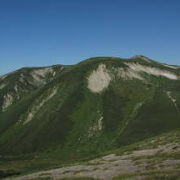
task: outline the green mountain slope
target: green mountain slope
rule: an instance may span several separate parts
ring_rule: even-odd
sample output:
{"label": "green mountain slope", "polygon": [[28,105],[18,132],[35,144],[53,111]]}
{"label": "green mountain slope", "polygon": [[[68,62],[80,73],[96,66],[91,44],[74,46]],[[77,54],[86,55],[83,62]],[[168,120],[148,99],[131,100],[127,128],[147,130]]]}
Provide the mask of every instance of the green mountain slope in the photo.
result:
{"label": "green mountain slope", "polygon": [[180,127],[180,67],[163,64],[151,60],[143,56],[136,56],[130,59],[124,59],[108,57],[103,57],[91,58],[72,66],[63,66],[59,65],[45,68],[24,68],[0,78],[0,154],[4,160],[13,158],[32,159],[36,158],[42,159],[46,157],[63,161],[71,161],[94,156],[102,152],[133,143]]}

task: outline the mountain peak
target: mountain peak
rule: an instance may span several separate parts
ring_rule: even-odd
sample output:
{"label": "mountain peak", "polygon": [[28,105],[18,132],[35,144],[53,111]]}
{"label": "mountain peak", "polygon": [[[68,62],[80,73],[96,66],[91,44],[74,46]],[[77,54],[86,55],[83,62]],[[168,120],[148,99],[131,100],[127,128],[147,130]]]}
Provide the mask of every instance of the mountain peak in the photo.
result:
{"label": "mountain peak", "polygon": [[136,55],[131,58],[133,59],[138,59],[143,60],[147,62],[151,62],[152,60],[149,58],[145,56],[141,55]]}

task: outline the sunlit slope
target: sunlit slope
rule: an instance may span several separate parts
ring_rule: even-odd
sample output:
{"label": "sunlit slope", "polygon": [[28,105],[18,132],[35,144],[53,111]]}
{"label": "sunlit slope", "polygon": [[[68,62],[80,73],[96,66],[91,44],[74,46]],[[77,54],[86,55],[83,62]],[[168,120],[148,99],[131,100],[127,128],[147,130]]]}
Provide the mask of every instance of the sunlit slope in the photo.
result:
{"label": "sunlit slope", "polygon": [[[48,154],[53,157],[58,157],[61,159],[76,159],[93,155],[103,151],[129,144],[180,127],[180,68],[176,66],[165,65],[151,60],[145,57],[137,56],[130,59],[111,58],[107,57],[96,58],[92,58],[75,65],[62,68],[64,66],[55,66],[55,75],[51,72],[43,77],[43,83],[38,86],[28,86],[26,93],[23,88],[9,98],[8,95],[10,88],[2,87],[6,80],[15,77],[13,73],[0,80],[1,87],[0,94],[2,94],[1,99],[0,126],[0,154],[5,155]],[[30,77],[24,76],[25,81]],[[22,94],[19,99],[17,94]],[[14,103],[6,103],[9,101]],[[30,84],[33,81],[29,80]]]}

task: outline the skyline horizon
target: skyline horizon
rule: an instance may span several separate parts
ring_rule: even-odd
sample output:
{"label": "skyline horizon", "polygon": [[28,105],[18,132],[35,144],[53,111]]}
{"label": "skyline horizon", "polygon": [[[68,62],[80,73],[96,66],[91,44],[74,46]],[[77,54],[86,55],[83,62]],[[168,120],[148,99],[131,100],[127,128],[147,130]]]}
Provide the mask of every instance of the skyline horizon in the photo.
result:
{"label": "skyline horizon", "polygon": [[141,54],[137,54],[129,57],[115,56],[97,56],[87,57],[75,62],[71,64],[66,64],[58,63],[54,64],[48,63],[50,64],[40,65],[40,64],[36,66],[35,65],[29,66],[24,66],[14,69],[11,70],[3,74],[0,71],[0,76],[3,76],[14,72],[23,68],[41,68],[53,66],[58,65],[75,65],[83,61],[93,58],[105,57],[114,58],[120,58],[126,60],[126,59],[130,59],[136,56],[142,56],[154,61],[155,61],[162,64],[172,65],[176,66],[180,66],[180,62],[179,64],[172,64],[164,62],[163,62],[160,60],[155,59]]}

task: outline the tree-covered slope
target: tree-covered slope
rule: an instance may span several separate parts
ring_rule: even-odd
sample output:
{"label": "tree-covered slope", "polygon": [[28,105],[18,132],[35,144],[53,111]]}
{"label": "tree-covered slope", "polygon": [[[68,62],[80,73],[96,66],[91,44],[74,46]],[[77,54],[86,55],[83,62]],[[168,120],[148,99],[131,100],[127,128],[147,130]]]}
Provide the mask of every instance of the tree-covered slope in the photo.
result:
{"label": "tree-covered slope", "polygon": [[106,57],[91,58],[72,66],[56,66],[38,69],[30,68],[21,69],[6,76],[1,77],[0,82],[0,153],[2,157],[25,157],[29,156],[32,158],[37,157],[42,158],[47,156],[51,158],[57,158],[65,161],[70,159],[74,160],[86,157],[90,157],[104,151],[130,144],[180,127],[180,68],[176,66],[165,65],[141,56],[136,56],[130,59],[125,59]]}

